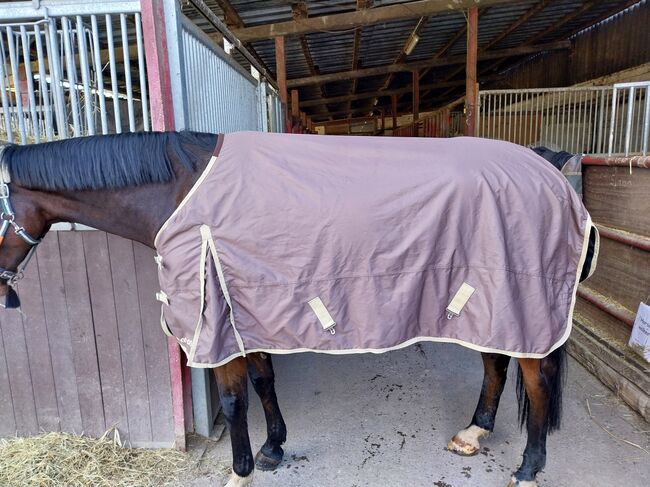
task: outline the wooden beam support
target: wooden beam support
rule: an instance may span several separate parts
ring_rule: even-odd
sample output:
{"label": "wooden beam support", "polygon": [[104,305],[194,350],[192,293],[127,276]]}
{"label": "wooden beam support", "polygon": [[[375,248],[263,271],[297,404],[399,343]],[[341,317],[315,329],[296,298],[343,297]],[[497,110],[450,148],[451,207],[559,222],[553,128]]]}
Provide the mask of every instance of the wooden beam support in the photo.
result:
{"label": "wooden beam support", "polygon": [[536,15],[546,8],[551,2],[551,0],[542,0],[534,7],[527,11],[514,22],[482,48],[482,50],[487,50],[493,47],[510,34],[534,16]]}
{"label": "wooden beam support", "polygon": [[290,133],[290,125],[287,110],[288,105],[287,100],[288,95],[287,92],[286,65],[284,37],[275,37],[275,44],[276,66],[276,77],[281,104],[285,120],[285,131]]}
{"label": "wooden beam support", "polygon": [[[418,36],[428,21],[428,17],[421,17],[416,25],[406,39],[402,48],[399,54],[392,63],[397,64],[403,63],[407,56],[408,56],[407,51],[409,44],[414,36]],[[382,86],[383,89],[387,89],[390,85],[394,77],[394,73],[390,73],[385,80]]]}
{"label": "wooden beam support", "polygon": [[[466,55],[457,55],[444,58],[406,63],[384,65],[371,68],[366,68],[354,70],[293,79],[287,81],[287,86],[291,88],[322,83],[374,76],[390,73],[413,71],[411,70],[440,66],[459,64],[464,64],[466,60]],[[569,49],[572,44],[568,41],[562,41],[534,46],[523,46],[486,52],[479,55],[479,60],[499,59],[500,58],[520,55],[531,54],[543,51]]]}
{"label": "wooden beam support", "polygon": [[473,7],[469,9],[467,23],[467,46],[466,79],[466,135],[475,137],[477,101],[478,95],[476,91],[477,81],[478,38],[478,7]]}
{"label": "wooden beam support", "polygon": [[[302,34],[299,37],[300,46],[311,75],[316,76],[320,74],[320,73],[314,62],[309,46],[306,35]],[[308,5],[303,1],[300,2],[291,5],[293,18],[297,20],[308,18]],[[323,97],[327,96],[324,85],[320,84],[319,88]]]}
{"label": "wooden beam support", "polygon": [[393,129],[397,127],[397,96],[392,94],[391,99],[391,105],[392,123],[392,127]]}
{"label": "wooden beam support", "polygon": [[581,31],[599,23],[620,12],[630,7],[638,2],[638,0],[627,0],[622,2],[615,7],[602,14],[598,18],[590,20],[590,21],[581,25],[569,33],[567,34],[566,38],[570,38]]}
{"label": "wooden beam support", "polygon": [[292,88],[291,93],[291,114],[294,119],[298,119],[300,115],[299,102],[299,94],[298,90]]}
{"label": "wooden beam support", "polygon": [[[343,103],[358,100],[372,98],[389,97],[393,95],[407,95],[412,93],[412,86],[410,85],[403,88],[359,93],[351,95],[343,95],[334,97],[320,98],[301,101],[299,106],[303,108],[332,104]],[[456,80],[424,84],[420,84],[420,90],[421,94],[424,90],[431,91],[437,89],[441,89],[453,87],[465,86],[466,82],[463,78],[462,80]],[[501,77],[490,76],[492,77],[481,78],[481,82],[486,82],[493,81]]]}
{"label": "wooden beam support", "polygon": [[420,98],[419,75],[418,70],[414,70],[412,74],[413,103],[413,120],[417,121],[419,118]]}
{"label": "wooden beam support", "polygon": [[379,23],[434,15],[446,12],[452,9],[463,10],[478,4],[485,6],[507,3],[512,0],[456,0],[452,3],[448,0],[420,0],[399,4],[395,4],[343,13],[313,17],[305,19],[262,25],[234,30],[234,34],[243,42],[249,42],[283,36],[304,34],[312,32],[347,29]]}
{"label": "wooden beam support", "polygon": [[[362,32],[363,28],[358,26],[355,30],[353,45],[352,70],[357,70],[359,67],[359,55],[361,43]],[[370,8],[374,5],[374,0],[357,0],[357,10],[361,10]],[[358,78],[353,79],[352,87],[349,93],[352,95],[356,93],[358,85]],[[351,109],[351,101],[346,108]]]}

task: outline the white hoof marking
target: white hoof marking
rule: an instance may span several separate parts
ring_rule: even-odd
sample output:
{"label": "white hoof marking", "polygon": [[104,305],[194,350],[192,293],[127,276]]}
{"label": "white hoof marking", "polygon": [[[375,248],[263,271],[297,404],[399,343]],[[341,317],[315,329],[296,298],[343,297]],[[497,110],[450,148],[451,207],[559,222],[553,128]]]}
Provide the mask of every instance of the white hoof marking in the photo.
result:
{"label": "white hoof marking", "polygon": [[507,487],[538,487],[538,485],[536,481],[526,481],[518,480],[513,476],[510,481]]}
{"label": "white hoof marking", "polygon": [[475,425],[471,425],[471,426],[461,431],[450,440],[448,444],[448,449],[463,455],[474,455],[480,448],[479,439],[488,436],[490,432],[487,430]]}
{"label": "white hoof marking", "polygon": [[228,482],[224,487],[247,487],[252,485],[253,477],[253,472],[245,477],[241,477],[234,472],[232,472],[231,476]]}

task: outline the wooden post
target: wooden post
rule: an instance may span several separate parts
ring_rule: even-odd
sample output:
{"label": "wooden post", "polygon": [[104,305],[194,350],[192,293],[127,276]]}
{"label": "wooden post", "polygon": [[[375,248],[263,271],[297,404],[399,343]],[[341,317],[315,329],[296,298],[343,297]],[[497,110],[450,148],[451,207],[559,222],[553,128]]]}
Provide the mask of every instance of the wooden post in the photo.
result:
{"label": "wooden post", "polygon": [[413,119],[415,123],[419,118],[420,93],[419,86],[419,70],[415,70],[412,72],[413,106]]}
{"label": "wooden post", "polygon": [[275,43],[276,65],[277,69],[276,78],[282,108],[285,121],[285,132],[290,133],[291,131],[291,126],[289,120],[289,116],[287,112],[288,98],[287,89],[286,70],[285,47],[284,37],[280,36],[275,38]]}
{"label": "wooden post", "polygon": [[392,121],[392,125],[393,135],[397,126],[397,95],[393,94],[392,96],[391,94],[391,103]]}
{"label": "wooden post", "polygon": [[[141,0],[141,14],[143,30],[144,45],[149,87],[150,110],[153,130],[158,131],[171,131],[175,130],[173,102],[165,23],[164,0]],[[170,371],[175,438],[174,448],[184,451],[186,447],[186,421],[189,421],[185,407],[189,406],[191,413],[191,393],[188,400],[185,396],[190,386],[187,382],[187,375],[183,370],[180,347],[176,339],[169,337],[168,342],[168,356]]]}
{"label": "wooden post", "polygon": [[476,127],[477,92],[476,91],[477,82],[478,28],[478,7],[474,6],[469,9],[468,17],[467,36],[467,52],[466,75],[466,135],[475,137]]}
{"label": "wooden post", "polygon": [[385,111],[382,107],[380,114],[381,112],[381,128],[382,134],[385,130]]}

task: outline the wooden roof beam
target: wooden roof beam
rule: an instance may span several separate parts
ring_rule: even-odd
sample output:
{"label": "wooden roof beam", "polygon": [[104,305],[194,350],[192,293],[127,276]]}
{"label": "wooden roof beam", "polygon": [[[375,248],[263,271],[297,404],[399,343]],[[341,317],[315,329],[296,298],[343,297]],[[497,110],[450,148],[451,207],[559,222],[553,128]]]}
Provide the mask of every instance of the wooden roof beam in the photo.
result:
{"label": "wooden roof beam", "polygon": [[[300,109],[318,106],[335,104],[365,99],[373,98],[388,97],[394,95],[407,95],[412,93],[412,85],[406,87],[390,90],[386,90],[357,93],[332,97],[315,99],[300,101]],[[419,85],[421,90],[429,90],[442,89],[452,87],[465,86],[465,79]],[[495,80],[497,77],[490,77],[483,80],[488,81]]]}
{"label": "wooden roof beam", "polygon": [[[318,76],[320,73],[314,62],[306,36],[304,34],[299,36],[299,40],[302,52],[308,66],[311,76]],[[308,7],[306,1],[302,1],[298,3],[292,4],[292,13],[295,19],[303,19],[308,17]],[[324,85],[320,83],[319,87],[322,96],[326,98],[327,94]]]}
{"label": "wooden roof beam", "polygon": [[243,28],[234,30],[234,34],[243,42],[249,42],[272,38],[277,36],[296,35],[313,32],[346,29],[379,23],[434,15],[452,10],[465,10],[474,5],[486,6],[507,3],[512,0],[456,0],[452,2],[448,0],[419,0],[401,3],[337,14],[319,16],[310,18]]}
{"label": "wooden roof beam", "polygon": [[[362,27],[356,27],[354,35],[353,50],[352,69],[356,71],[359,67],[359,54],[361,45]],[[365,9],[372,8],[375,0],[357,0],[357,10],[361,10]],[[354,78],[352,86],[350,93],[351,95],[356,93],[358,85],[358,78]],[[347,106],[348,110],[351,109],[351,102]]]}
{"label": "wooden roof beam", "polygon": [[[417,69],[440,66],[459,64],[465,63],[466,57],[464,54],[444,58],[406,63],[392,64],[341,72],[332,73],[302,78],[296,78],[288,80],[287,85],[290,88],[328,82],[339,81],[399,72],[412,71]],[[479,60],[497,59],[505,57],[536,53],[541,51],[569,49],[571,44],[567,41],[532,46],[523,46],[486,52],[479,54]]]}

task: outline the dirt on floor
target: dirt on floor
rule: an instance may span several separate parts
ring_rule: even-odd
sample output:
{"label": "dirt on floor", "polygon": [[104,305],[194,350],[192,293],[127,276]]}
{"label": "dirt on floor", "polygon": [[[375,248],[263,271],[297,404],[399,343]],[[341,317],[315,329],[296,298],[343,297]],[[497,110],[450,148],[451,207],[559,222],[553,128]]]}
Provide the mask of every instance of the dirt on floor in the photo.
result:
{"label": "dirt on floor", "polygon": [[[330,356],[319,354],[301,354],[274,357],[278,397],[289,430],[284,462],[273,472],[256,472],[254,487],[505,487],[512,472],[518,467],[525,445],[525,436],[517,426],[517,408],[513,384],[515,368],[511,363],[509,383],[504,391],[494,434],[482,441],[482,451],[473,457],[460,457],[445,450],[447,440],[470,422],[482,383],[482,364],[478,353],[453,345],[428,343],[381,355]],[[540,487],[597,487],[604,486],[646,487],[650,476],[650,426],[577,363],[571,359],[564,399],[565,407],[561,431],[549,437],[547,467],[538,477]],[[193,466],[174,487],[221,487],[227,481],[230,469],[230,442],[226,431],[218,441],[191,436],[188,455]],[[266,438],[263,412],[253,392],[248,420],[254,453]]]}

